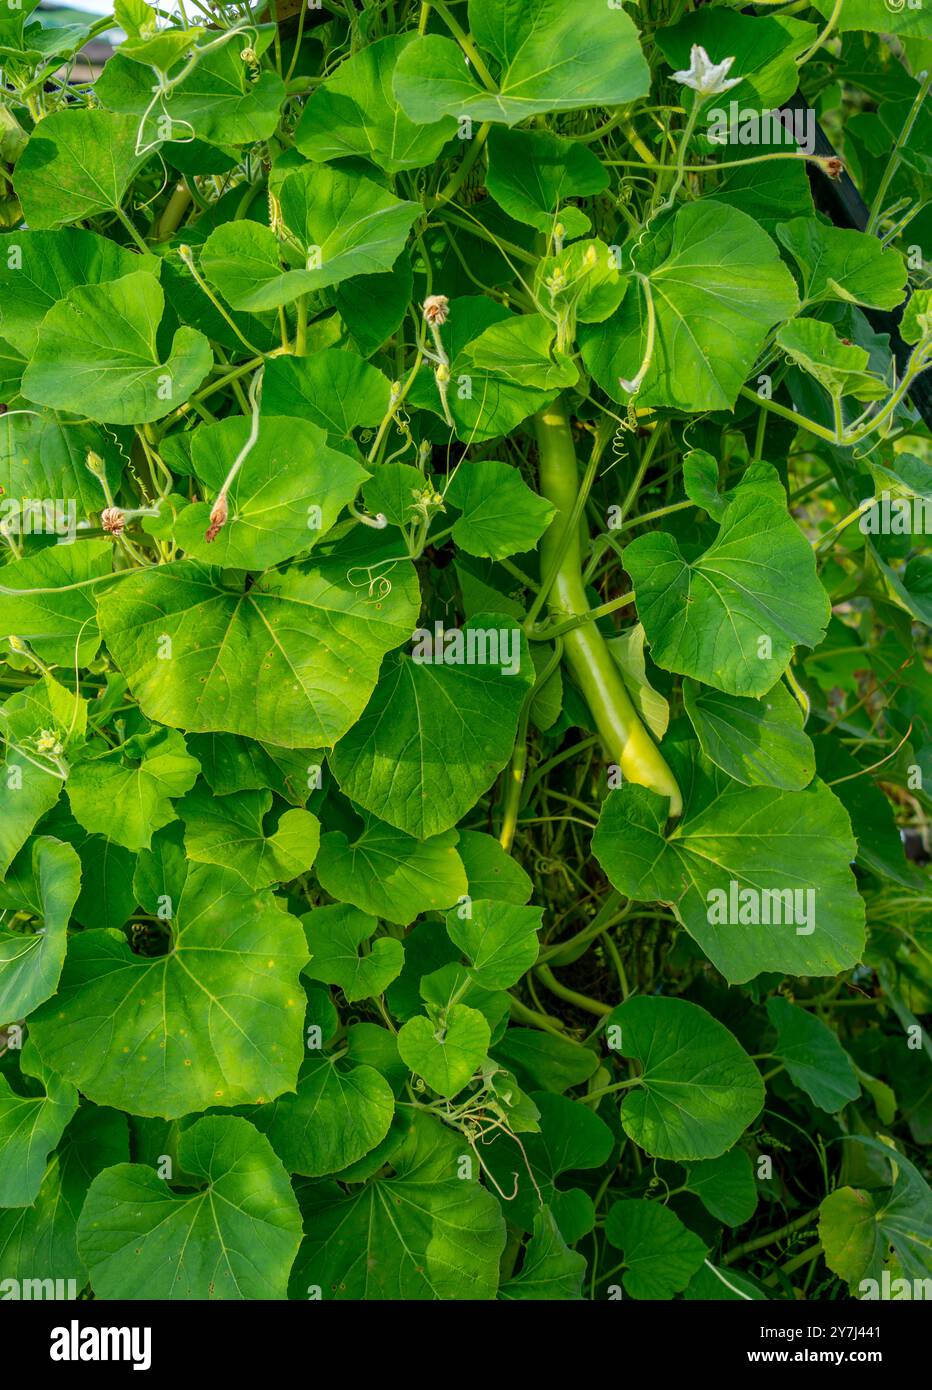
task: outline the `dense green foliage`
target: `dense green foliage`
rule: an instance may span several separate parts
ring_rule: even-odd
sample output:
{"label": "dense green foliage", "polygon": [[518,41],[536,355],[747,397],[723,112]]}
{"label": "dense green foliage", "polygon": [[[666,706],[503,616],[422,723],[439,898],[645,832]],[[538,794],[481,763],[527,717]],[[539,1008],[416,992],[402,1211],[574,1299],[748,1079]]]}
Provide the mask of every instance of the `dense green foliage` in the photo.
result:
{"label": "dense green foliage", "polygon": [[[0,874],[0,1282],[11,1297],[29,1280],[63,1279],[98,1299],[832,1299],[932,1277],[932,1213],[920,1155],[932,1131],[930,1083],[932,716],[928,623],[932,606],[932,449],[917,403],[932,356],[929,173],[932,22],[913,4],[823,0],[751,7],[672,0],[327,0],[323,6],[115,2],[124,40],[93,83],[72,80],[72,58],[105,22],[44,28],[29,0],[0,14],[0,373],[0,633]],[[840,154],[836,160],[758,120],[799,88]],[[837,227],[813,199],[843,173],[871,208],[865,231]],[[732,103],[745,132],[712,129]]]}

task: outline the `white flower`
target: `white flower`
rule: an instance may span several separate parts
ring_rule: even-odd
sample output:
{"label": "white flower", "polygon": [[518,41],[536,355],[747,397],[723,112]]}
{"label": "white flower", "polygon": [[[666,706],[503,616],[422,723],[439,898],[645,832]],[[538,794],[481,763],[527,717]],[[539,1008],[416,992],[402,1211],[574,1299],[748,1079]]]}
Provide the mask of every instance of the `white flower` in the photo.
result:
{"label": "white flower", "polygon": [[721,94],[740,83],[742,78],[727,79],[726,75],[735,61],[734,56],[726,58],[719,64],[712,63],[705,49],[699,45],[692,45],[689,69],[672,73],[674,80],[693,89],[701,96]]}

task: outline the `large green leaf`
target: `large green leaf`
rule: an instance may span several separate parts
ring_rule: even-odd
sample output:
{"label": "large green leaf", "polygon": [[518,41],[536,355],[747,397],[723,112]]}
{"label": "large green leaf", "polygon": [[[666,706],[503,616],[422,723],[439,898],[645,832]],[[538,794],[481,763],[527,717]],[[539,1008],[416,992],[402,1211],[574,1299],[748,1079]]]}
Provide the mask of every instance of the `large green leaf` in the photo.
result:
{"label": "large green leaf", "polygon": [[207,375],[213,360],[208,341],[197,329],[178,327],[165,356],[157,341],[164,305],[164,293],[157,279],[147,271],[137,271],[109,283],[75,288],[51,308],[39,327],[37,345],[23,379],[23,395],[37,403],[113,424],[138,424],[159,419],[184,403]]}
{"label": "large green leaf", "polygon": [[323,888],[336,899],[350,903],[367,913],[401,925],[407,925],[423,912],[448,909],[467,893],[468,885],[462,862],[457,852],[457,834],[452,830],[422,841],[368,816],[359,835],[352,841],[338,829],[323,836],[315,871]]}
{"label": "large green leaf", "polygon": [[[821,1203],[818,1228],[827,1266],[852,1287],[852,1292],[863,1297],[869,1292],[861,1281],[869,1279],[880,1285],[885,1270],[889,1274],[891,1248],[906,1279],[928,1280],[932,1275],[932,1195],[922,1174],[898,1151],[874,1138],[855,1134],[853,1141],[889,1163],[890,1184],[866,1189],[844,1186],[829,1194]],[[875,1286],[873,1297],[881,1296]]]}
{"label": "large green leaf", "polygon": [[0,1207],[21,1207],[31,1205],[39,1193],[46,1171],[49,1155],[58,1143],[78,1104],[78,1095],[74,1088],[42,1067],[30,1042],[21,1053],[20,1069],[21,1078],[31,1078],[23,1092],[12,1088],[5,1076],[0,1075],[0,1143],[5,1157],[0,1173]]}
{"label": "large green leaf", "polygon": [[[68,499],[60,514],[67,525],[69,505],[73,499],[77,521],[104,508],[106,501],[99,481],[86,467],[87,454],[92,451],[102,458],[110,487],[116,489],[125,463],[118,440],[97,426],[63,419],[51,411],[38,410],[27,414],[8,413],[0,418],[0,483],[7,498],[48,500],[57,505]],[[89,542],[83,542],[80,549],[86,550]],[[54,558],[46,551],[46,560]]]}
{"label": "large green leaf", "polygon": [[450,116],[428,124],[414,124],[400,107],[392,89],[392,76],[400,55],[416,38],[409,35],[393,35],[374,41],[346,58],[327,79],[316,88],[306,104],[294,139],[298,149],[310,159],[321,162],[358,155],[366,158],[388,174],[432,164],[445,143],[456,133],[457,124]]}
{"label": "large green leaf", "polygon": [[297,974],[308,958],[302,927],[268,894],[245,894],[238,874],[198,864],[190,870],[176,910],[169,953],[151,958],[132,953],[121,932],[87,931],[72,938],[58,995],[33,1018],[30,1032],[44,1061],[98,1104],[109,1104],[140,1114],[174,1117],[216,1105],[255,1104],[293,1088],[302,1054],[301,1035],[303,996]]}
{"label": "large green leaf", "polygon": [[180,1191],[176,1193],[153,1169],[140,1164],[121,1164],[101,1172],[91,1184],[78,1227],[78,1244],[97,1298],[197,1300],[285,1298],[288,1275],[301,1241],[301,1217],[286,1171],[269,1144],[246,1120],[230,1116],[204,1117],[182,1133],[178,1147]]}
{"label": "large green leaf", "polygon": [[301,1067],[296,1091],[254,1111],[249,1118],[266,1135],[289,1172],[315,1177],[338,1172],[354,1163],[375,1148],[387,1135],[394,1113],[394,1098],[387,1080],[372,1066],[350,1064],[345,1060],[326,1055],[307,1058]]}
{"label": "large green leaf", "polygon": [[33,1296],[50,1298],[59,1296],[56,1286],[45,1281],[64,1281],[63,1296],[68,1297],[67,1281],[74,1280],[74,1294],[87,1283],[87,1272],[78,1253],[76,1241],[77,1224],[92,1179],[105,1168],[128,1161],[129,1147],[126,1118],[112,1110],[83,1105],[76,1113],[50,1161],[36,1199],[31,1206],[0,1210],[0,1278],[19,1281],[38,1280],[41,1292]]}
{"label": "large green leaf", "polygon": [[780,681],[760,699],[731,695],[704,687],[688,678],[683,681],[684,705],[702,748],[707,757],[735,779],[747,785],[768,785],[790,790],[800,790],[809,784],[815,772],[815,754],[811,739],[804,731],[802,712],[798,703]]}
{"label": "large green leaf", "polygon": [[188,754],[184,738],[174,730],[156,729],[150,733],[137,735],[115,750],[79,764],[71,771],[66,786],[73,814],[81,826],[93,833],[101,833],[118,844],[135,851],[149,847],[153,832],[177,818],[171,799],[181,797],[192,788],[199,772],[199,763]]}
{"label": "large green leaf", "polygon": [[4,632],[25,640],[39,657],[49,664],[73,669],[74,665],[87,665],[96,655],[100,642],[93,596],[94,587],[85,582],[111,573],[113,549],[108,541],[82,541],[69,545],[55,545],[2,567],[0,602]]}
{"label": "large green leaf", "polygon": [[468,644],[472,632],[477,656],[483,641],[487,664],[435,665],[401,653],[387,664],[368,706],[331,755],[331,764],[342,789],[355,802],[419,839],[438,834],[455,824],[487,788],[510,756],[519,712],[535,674],[525,640],[520,634],[520,667],[509,674],[517,662],[493,665],[487,661],[493,650],[484,637],[496,636],[499,657],[517,654],[519,633],[509,619],[494,614],[474,617],[458,635]]}
{"label": "large green leaf", "polygon": [[792,1004],[781,996],[775,996],[767,1001],[767,1015],[778,1033],[773,1055],[783,1062],[791,1079],[808,1094],[815,1105],[829,1113],[836,1113],[861,1093],[853,1064],[833,1031],[813,1013]]}
{"label": "large green leaf", "polygon": [[[286,177],[280,191],[281,211],[292,239],[283,245],[271,229],[244,220],[223,224],[210,234],[202,253],[203,271],[235,309],[265,311],[289,303],[307,293],[332,286],[350,278],[389,270],[401,254],[410,229],[420,212],[420,205],[398,199],[371,181],[324,166],[304,166]],[[291,268],[282,270],[283,255]]]}
{"label": "large green leaf", "polygon": [[682,999],[640,996],[630,998],[608,1016],[607,1025],[621,1028],[618,1051],[642,1064],[637,1087],[626,1094],[621,1110],[621,1124],[630,1138],[653,1157],[688,1160],[715,1158],[731,1147],[760,1111],[764,1101],[764,1088],[756,1067],[730,1031],[705,1010]]}
{"label": "large green leaf", "polygon": [[29,923],[18,930],[0,929],[0,1019],[10,1023],[30,1015],[35,1008],[55,993],[65,956],[68,922],[80,889],[81,869],[77,854],[70,846],[50,837],[41,836],[25,847],[13,863],[2,889],[4,906],[12,905],[27,914]]}
{"label": "large green leaf", "polygon": [[38,123],[17,164],[14,185],[30,229],[56,228],[120,208],[129,184],[146,157],[136,153],[137,121],[131,117],[91,108],[72,106],[51,113]]}
{"label": "large green leaf", "polygon": [[409,636],[417,615],[417,581],[412,567],[402,561],[393,568],[391,590],[384,598],[370,598],[365,585],[351,582],[352,561],[329,559],[309,569],[268,574],[249,587],[195,561],[183,561],[131,576],[100,602],[100,617],[110,649],[146,715],[160,722],[196,731],[225,730],[287,747],[330,746],[355,724],[375,685],[383,654]]}
{"label": "large green leaf", "polygon": [[864,906],[850,868],[856,848],[846,811],[830,790],[819,780],[803,791],[741,786],[693,751],[669,750],[684,798],[684,812],[669,835],[665,831],[667,800],[633,783],[608,794],[593,841],[593,852],[617,889],[643,901],[659,900],[672,903],[678,918],[728,980],[741,983],[766,970],[798,975],[830,975],[851,968],[859,960],[864,942]]}
{"label": "large green leaf", "polygon": [[624,1287],[634,1299],[668,1300],[685,1288],[705,1260],[707,1249],[702,1240],[685,1226],[673,1211],[658,1201],[624,1200],[614,1203],[608,1210],[605,1228],[606,1240],[623,1251],[625,1268],[622,1280]]}
{"label": "large green leaf", "polygon": [[893,309],[903,300],[907,277],[907,265],[900,253],[892,248],[885,249],[877,237],[853,230],[828,226],[814,218],[797,218],[779,225],[776,235],[798,264],[802,281],[802,299],[804,307],[832,298],[880,309]]}
{"label": "large green leaf", "polygon": [[347,1191],[331,1183],[305,1187],[300,1193],[306,1235],[291,1277],[291,1297],[349,1300],[470,1300],[494,1298],[498,1286],[499,1260],[505,1241],[505,1223],[497,1200],[473,1177],[457,1175],[464,1141],[431,1117],[416,1113],[404,1122],[408,1133],[390,1160],[393,1171]]}
{"label": "large green leaf", "polygon": [[320,839],[320,824],[316,817],[303,809],[291,808],[280,815],[274,828],[265,826],[274,799],[271,791],[245,790],[222,798],[197,788],[178,805],[177,813],[185,823],[185,853],[190,860],[221,865],[239,875],[248,889],[255,890],[267,887],[274,883],[289,882],[308,870],[314,862]]}
{"label": "large green leaf", "polygon": [[469,25],[476,41],[499,65],[498,91],[483,91],[470,77],[459,47],[450,40],[431,35],[418,39],[405,50],[396,67],[394,92],[410,119],[422,124],[447,115],[500,122],[510,126],[539,113],[625,104],[648,92],[649,74],[632,20],[621,8],[603,6],[569,7],[556,0],[469,0]]}
{"label": "large green leaf", "polygon": [[750,486],[739,490],[725,511],[718,536],[711,546],[692,561],[686,559],[673,535],[660,531],[642,536],[626,547],[623,561],[635,585],[638,614],[644,626],[654,662],[665,669],[691,676],[731,695],[760,696],[770,690],[789,663],[797,644],[814,647],[822,640],[830,615],[830,601],[818,577],[812,547],[782,503]]}
{"label": "large green leaf", "polygon": [[35,349],[39,327],[47,311],[76,287],[113,281],[143,268],[158,273],[155,258],[146,258],[90,231],[68,228],[60,231],[19,231],[0,236],[0,335],[27,358]]}
{"label": "large green leaf", "polygon": [[391,387],[385,376],[355,353],[334,347],[303,357],[279,357],[267,363],[264,374],[262,392],[262,415],[297,417],[316,425],[333,435],[344,438],[359,426],[377,426],[388,411]]}
{"label": "large green leaf", "polygon": [[[109,61],[94,86],[100,101],[113,111],[133,114],[125,116],[135,133],[147,108],[151,108],[147,119],[140,131],[140,144],[146,146],[164,134],[159,122],[170,118],[169,138],[183,143],[195,138],[219,145],[250,144],[271,138],[278,124],[286,89],[280,75],[265,68],[254,82],[249,80],[249,71],[241,56],[243,44],[252,37],[246,33],[201,56],[192,72],[152,107],[152,69],[119,51]],[[268,30],[258,52],[267,45],[271,34]]]}
{"label": "large green leaf", "polygon": [[[734,207],[710,201],[687,204],[647,239],[635,262],[636,268],[649,279],[656,321],[653,355],[637,397],[638,406],[666,406],[691,411],[732,408],[771,327],[796,312],[798,303],[794,282],[770,238],[753,219]],[[634,380],[642,362],[648,335],[644,290],[632,286],[617,313],[605,322],[582,326],[579,337],[585,363],[600,386],[616,400],[628,399],[619,379]]]}
{"label": "large green leaf", "polygon": [[[217,566],[254,570],[267,568],[315,545],[333,527],[343,507],[352,500],[368,473],[348,456],[328,447],[324,430],[302,419],[284,417],[262,419],[257,439],[227,492],[229,517],[213,540],[207,540],[212,501],[197,502],[183,510],[174,527],[174,537],[188,556]],[[240,416],[197,429],[191,449],[191,465],[208,498],[215,499],[250,435],[250,422]]]}

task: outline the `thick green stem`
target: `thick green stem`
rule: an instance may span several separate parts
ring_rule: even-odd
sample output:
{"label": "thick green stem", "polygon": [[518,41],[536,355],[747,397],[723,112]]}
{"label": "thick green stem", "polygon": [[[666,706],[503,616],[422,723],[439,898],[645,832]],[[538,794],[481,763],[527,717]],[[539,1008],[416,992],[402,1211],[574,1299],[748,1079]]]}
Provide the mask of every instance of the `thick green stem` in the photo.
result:
{"label": "thick green stem", "polygon": [[[564,634],[565,655],[576,682],[586,699],[607,754],[620,767],[624,778],[670,798],[670,815],[679,815],[683,807],[680,792],[672,773],[640,721],[627,692],[620,673],[596,624],[590,621]],[[541,571],[548,574],[554,557],[562,547],[565,527],[573,513],[579,484],[577,459],[565,405],[559,400],[535,416],[535,430],[540,453],[540,485],[542,494],[557,507],[557,515],[541,542]],[[548,596],[549,613],[558,620],[589,614],[589,605],[582,579],[578,530],[566,546]]]}

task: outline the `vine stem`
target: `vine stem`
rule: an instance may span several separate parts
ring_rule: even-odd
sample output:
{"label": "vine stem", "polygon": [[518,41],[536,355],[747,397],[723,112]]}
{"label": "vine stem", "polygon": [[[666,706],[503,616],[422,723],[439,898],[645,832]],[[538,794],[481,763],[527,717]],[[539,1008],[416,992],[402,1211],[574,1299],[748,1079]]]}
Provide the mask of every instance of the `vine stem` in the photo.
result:
{"label": "vine stem", "polygon": [[803,1216],[774,1231],[740,1244],[732,1249],[722,1260],[722,1264],[726,1266],[730,1265],[746,1255],[767,1247],[793,1234],[802,1229],[818,1217],[820,1209],[816,1208]]}
{"label": "vine stem", "polygon": [[582,582],[579,525],[586,494],[594,476],[600,452],[596,445],[581,490],[576,455],[565,402],[560,398],[533,418],[540,455],[540,485],[542,495],[554,504],[558,512],[541,543],[541,571],[548,576],[529,614],[528,622],[533,624],[539,604],[546,599],[552,616],[559,621],[580,616],[584,623],[564,634],[565,654],[574,677],[586,700],[609,758],[620,767],[624,777],[669,798],[671,815],[680,815],[683,803],[675,778],[638,717],[617,666],[598,627],[590,620],[589,602]]}

